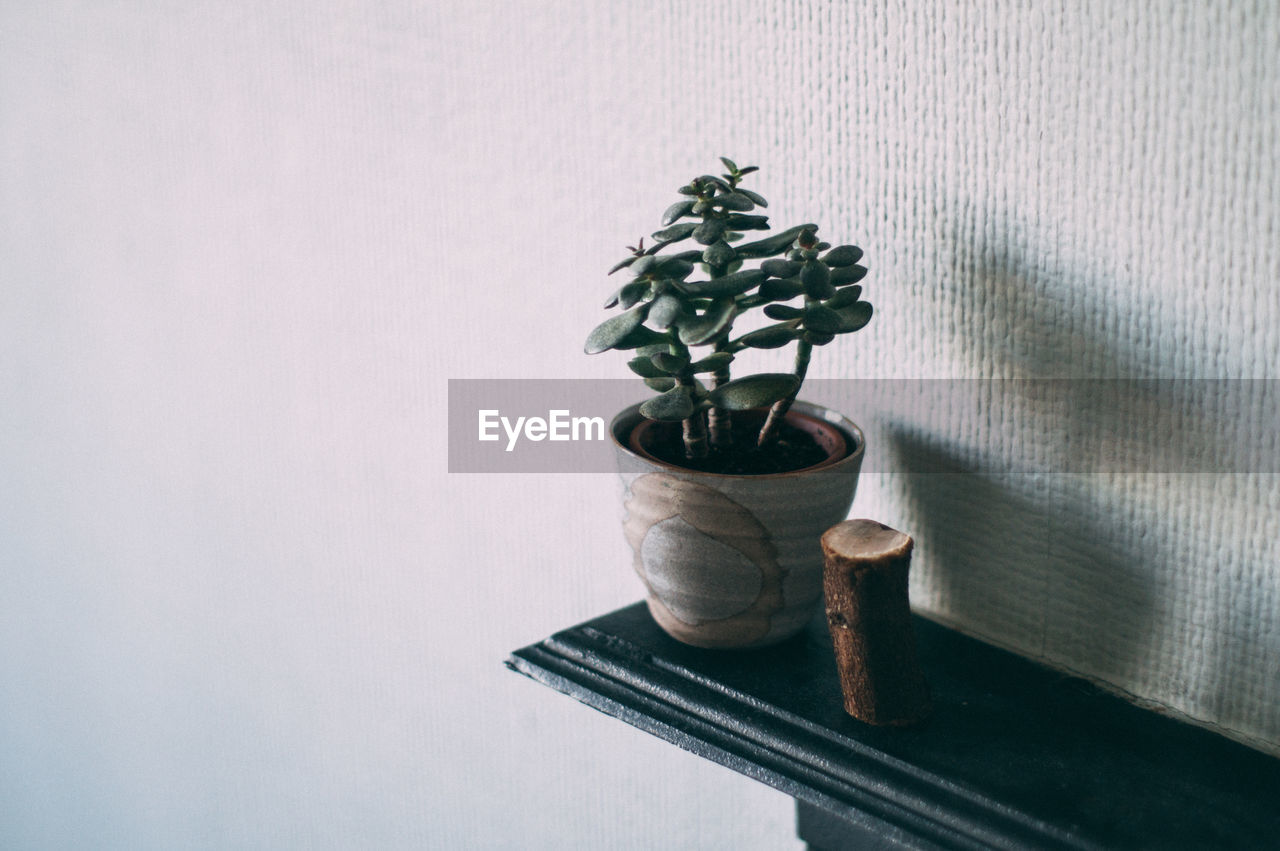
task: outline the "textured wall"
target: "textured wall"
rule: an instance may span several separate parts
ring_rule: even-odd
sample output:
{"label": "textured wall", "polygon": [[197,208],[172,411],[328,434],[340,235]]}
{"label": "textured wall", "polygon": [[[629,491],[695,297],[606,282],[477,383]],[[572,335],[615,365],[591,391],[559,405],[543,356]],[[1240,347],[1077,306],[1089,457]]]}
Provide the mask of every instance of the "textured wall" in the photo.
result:
{"label": "textured wall", "polygon": [[[792,831],[789,800],[507,674],[498,663],[511,648],[637,597],[607,476],[447,476],[442,413],[448,377],[618,376],[620,358],[581,356],[620,246],[653,229],[674,188],[724,154],[764,167],[758,182],[778,222],[812,217],[866,248],[877,320],[815,363],[820,377],[1279,377],[1280,15],[1271,3],[969,3],[927,11],[914,3],[717,3],[270,4],[10,3],[0,9],[0,789],[0,846],[787,847]],[[869,475],[855,506],[919,537],[915,597],[939,618],[1280,751],[1280,499],[1275,474],[1168,473],[1145,462],[1165,436],[1135,414],[1182,406],[1178,398],[1116,399],[1102,393],[1060,410],[993,410],[978,397],[952,411],[847,409],[871,428],[882,469],[924,465],[934,473]],[[1072,435],[1115,435],[1120,473],[1001,473],[991,449],[1052,454]],[[1235,419],[1226,402],[1178,410],[1205,434]]]}

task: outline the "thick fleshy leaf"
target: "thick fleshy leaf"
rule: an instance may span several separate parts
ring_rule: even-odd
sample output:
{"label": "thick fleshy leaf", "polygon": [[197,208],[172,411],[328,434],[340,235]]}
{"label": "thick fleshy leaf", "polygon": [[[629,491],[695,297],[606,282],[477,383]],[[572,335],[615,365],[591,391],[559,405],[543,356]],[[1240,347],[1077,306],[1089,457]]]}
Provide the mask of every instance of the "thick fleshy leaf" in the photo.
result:
{"label": "thick fleshy leaf", "polygon": [[633,281],[620,288],[619,293],[619,303],[624,310],[629,309],[636,305],[645,295],[649,289],[649,283],[646,281]]}
{"label": "thick fleshy leaf", "polygon": [[780,304],[770,304],[765,307],[763,312],[769,318],[783,321],[803,317],[804,311],[798,308]]}
{"label": "thick fleshy leaf", "polygon": [[680,421],[693,414],[695,407],[689,388],[682,386],[677,386],[659,396],[647,400],[640,408],[640,413],[644,416],[654,420],[663,421]]}
{"label": "thick fleshy leaf", "polygon": [[711,175],[703,175],[696,179],[697,182],[708,183],[713,184],[724,192],[728,192],[732,191],[732,187],[724,180],[718,177]]}
{"label": "thick fleshy leaf", "polygon": [[842,317],[836,311],[820,305],[815,305],[804,310],[803,322],[806,329],[817,332],[833,334],[839,332],[842,324]]}
{"label": "thick fleshy leaf", "polygon": [[738,167],[734,161],[726,157],[721,156],[719,159],[728,171],[733,172],[738,172]]}
{"label": "thick fleshy leaf", "polygon": [[771,277],[778,278],[789,278],[798,274],[801,269],[801,265],[785,259],[775,258],[763,262],[759,268]]}
{"label": "thick fleshy leaf", "polygon": [[695,202],[692,200],[684,200],[675,203],[668,207],[662,216],[661,223],[664,226],[670,225],[682,217],[689,214]]}
{"label": "thick fleshy leaf", "polygon": [[733,359],[733,355],[728,352],[716,352],[694,363],[690,367],[690,372],[695,373],[710,373],[718,370],[727,368]]}
{"label": "thick fleshy leaf", "polygon": [[727,244],[723,239],[721,239],[712,244],[704,251],[702,259],[707,264],[714,267],[724,267],[734,260],[736,255],[732,247]]}
{"label": "thick fleshy leaf", "polygon": [[651,255],[647,255],[637,258],[635,263],[631,265],[630,270],[632,274],[638,277],[651,271],[657,265],[657,259]]}
{"label": "thick fleshy leaf", "polygon": [[857,263],[863,255],[862,249],[853,245],[842,245],[831,250],[823,257],[823,261],[831,268],[843,268]]}
{"label": "thick fleshy leaf", "polygon": [[710,245],[720,239],[726,230],[726,223],[721,219],[708,219],[697,225],[691,233],[695,241],[704,245]]}
{"label": "thick fleshy leaf", "polygon": [[682,287],[691,295],[701,297],[713,297],[734,296],[742,294],[761,284],[765,279],[764,273],[755,269],[736,272],[706,281],[686,282]]}
{"label": "thick fleshy leaf", "polygon": [[800,332],[794,328],[782,325],[777,325],[760,329],[749,333],[740,338],[739,342],[747,347],[762,349],[773,349],[786,345],[800,336]]}
{"label": "thick fleshy leaf", "polygon": [[697,196],[699,193],[697,188],[691,184],[689,184],[678,188],[677,193],[690,196]]}
{"label": "thick fleshy leaf", "polygon": [[678,280],[686,277],[693,271],[694,267],[693,263],[688,260],[672,256],[660,259],[657,269],[658,273],[665,277],[673,278]]}
{"label": "thick fleshy leaf", "polygon": [[728,382],[711,391],[708,398],[713,406],[732,411],[748,410],[767,406],[790,395],[797,385],[798,381],[795,375],[788,373],[762,373]]}
{"label": "thick fleshy leaf", "polygon": [[834,295],[835,290],[830,281],[831,272],[821,261],[811,260],[804,263],[800,273],[800,279],[807,295],[813,298],[822,299],[828,298]]}
{"label": "thick fleshy leaf", "polygon": [[808,331],[803,335],[803,339],[810,344],[821,346],[831,342],[835,336],[834,334],[815,331]]}
{"label": "thick fleshy leaf", "polygon": [[767,216],[738,214],[732,214],[726,217],[726,222],[729,227],[742,230],[767,230],[769,225]]}
{"label": "thick fleshy leaf", "polygon": [[670,344],[664,341],[640,346],[635,349],[637,355],[648,357],[659,352],[665,352],[670,350]]}
{"label": "thick fleshy leaf", "polygon": [[675,375],[689,365],[689,357],[686,355],[677,355],[666,352],[660,352],[651,356],[650,360],[653,365],[664,374],[669,375]]}
{"label": "thick fleshy leaf", "polygon": [[647,319],[652,326],[659,329],[666,329],[676,321],[683,311],[683,306],[679,298],[669,293],[664,293],[652,301]]}
{"label": "thick fleshy leaf", "polygon": [[762,284],[758,292],[761,297],[769,301],[783,301],[791,299],[803,292],[803,287],[800,283],[798,277],[783,279],[769,279]]}
{"label": "thick fleshy leaf", "polygon": [[661,377],[659,378],[648,378],[644,380],[645,384],[652,389],[659,392],[665,392],[670,390],[676,386],[676,379],[668,377]]}
{"label": "thick fleshy leaf", "polygon": [[616,272],[631,265],[636,261],[637,257],[633,255],[619,262],[612,267],[607,274],[611,275]]}
{"label": "thick fleshy leaf", "polygon": [[861,286],[857,285],[853,285],[838,290],[834,296],[824,302],[824,306],[836,310],[853,305],[857,302],[862,290]]}
{"label": "thick fleshy leaf", "polygon": [[768,206],[767,200],[762,196],[755,192],[742,188],[738,188],[737,191],[751,199],[757,206],[764,208]]}
{"label": "thick fleshy leaf", "polygon": [[736,246],[740,256],[754,258],[774,256],[788,249],[800,234],[806,230],[816,229],[817,225],[811,224],[806,224],[795,227],[758,241]]}
{"label": "thick fleshy leaf", "polygon": [[859,330],[867,325],[873,316],[873,308],[869,302],[862,301],[837,312],[841,319],[841,324],[838,333],[847,333]]}
{"label": "thick fleshy leaf", "polygon": [[859,265],[854,265],[834,270],[831,272],[831,284],[838,286],[856,283],[863,279],[867,273],[867,269]]}
{"label": "thick fleshy leaf", "polygon": [[752,210],[755,205],[753,201],[744,194],[735,191],[719,195],[714,198],[714,203],[724,209],[739,212],[746,212]]}
{"label": "thick fleshy leaf", "polygon": [[737,308],[732,298],[725,298],[716,301],[699,317],[682,321],[679,326],[678,337],[686,345],[701,345],[709,342],[723,333],[730,327],[737,314]]}
{"label": "thick fleshy leaf", "polygon": [[642,305],[606,320],[594,329],[589,336],[584,347],[585,353],[592,354],[608,350],[616,347],[642,324],[648,305]]}
{"label": "thick fleshy leaf", "polygon": [[661,370],[653,364],[649,357],[642,356],[631,359],[627,365],[636,374],[644,378],[655,378],[664,377],[668,374]]}
{"label": "thick fleshy leaf", "polygon": [[630,350],[635,349],[665,340],[665,335],[655,331],[641,324],[634,329],[612,348],[620,350]]}
{"label": "thick fleshy leaf", "polygon": [[671,226],[652,234],[652,238],[663,243],[669,243],[687,238],[699,225],[694,222],[684,222],[671,225]]}

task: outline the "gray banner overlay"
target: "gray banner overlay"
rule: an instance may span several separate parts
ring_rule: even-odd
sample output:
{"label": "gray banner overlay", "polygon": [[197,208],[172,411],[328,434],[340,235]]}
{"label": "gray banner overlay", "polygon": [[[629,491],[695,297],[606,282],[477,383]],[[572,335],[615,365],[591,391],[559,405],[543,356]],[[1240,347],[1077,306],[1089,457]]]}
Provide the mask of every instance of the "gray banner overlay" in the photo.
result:
{"label": "gray banner overlay", "polygon": [[[853,419],[867,435],[868,447],[863,473],[1217,473],[1280,473],[1280,379],[1053,379],[855,379],[806,381],[800,398],[832,408]],[[613,473],[618,468],[608,426],[619,410],[654,395],[637,379],[450,379],[448,389],[449,473]]]}

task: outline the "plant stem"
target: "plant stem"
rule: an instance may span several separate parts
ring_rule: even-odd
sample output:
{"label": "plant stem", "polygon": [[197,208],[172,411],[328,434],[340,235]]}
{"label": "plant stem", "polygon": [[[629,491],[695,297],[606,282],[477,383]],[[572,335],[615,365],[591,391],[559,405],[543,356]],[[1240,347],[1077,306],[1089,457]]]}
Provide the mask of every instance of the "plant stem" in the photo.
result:
{"label": "plant stem", "polygon": [[795,374],[797,378],[795,389],[786,397],[774,403],[758,436],[758,446],[764,447],[777,441],[780,426],[786,415],[796,398],[807,371],[813,345],[802,339],[797,345],[795,360]]}
{"label": "plant stem", "polygon": [[[709,452],[706,423],[702,410],[696,410],[691,416],[683,420],[683,437],[686,457],[692,459],[705,458]],[[693,383],[691,379],[679,379],[680,385],[693,389]]]}
{"label": "plant stem", "polygon": [[[732,445],[731,416],[729,411],[713,406],[708,410],[708,420],[711,444],[717,450],[726,450]],[[730,368],[726,366],[711,373],[712,389],[719,387],[730,380]],[[728,339],[727,334],[715,343],[714,352],[728,351]]]}

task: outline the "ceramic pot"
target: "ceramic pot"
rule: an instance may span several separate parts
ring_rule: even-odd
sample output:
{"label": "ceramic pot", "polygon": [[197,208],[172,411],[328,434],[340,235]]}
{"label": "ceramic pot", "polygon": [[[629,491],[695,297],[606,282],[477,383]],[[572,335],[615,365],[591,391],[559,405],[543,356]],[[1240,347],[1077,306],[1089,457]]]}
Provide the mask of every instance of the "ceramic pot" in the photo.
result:
{"label": "ceramic pot", "polygon": [[821,536],[829,528],[847,518],[866,444],[861,430],[845,417],[822,407],[797,401],[787,419],[811,432],[804,418],[834,427],[844,440],[819,439],[820,445],[830,449],[827,460],[801,471],[765,475],[723,475],[686,469],[637,451],[630,445],[633,430],[646,421],[634,405],[621,412],[610,425],[623,485],[624,533],[634,552],[633,566],[647,589],[647,604],[655,620],[672,637],[690,645],[712,648],[748,648],[778,643],[800,631],[820,608],[823,591]]}

